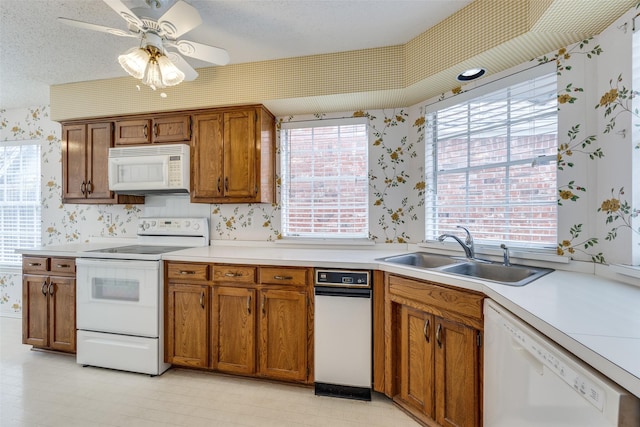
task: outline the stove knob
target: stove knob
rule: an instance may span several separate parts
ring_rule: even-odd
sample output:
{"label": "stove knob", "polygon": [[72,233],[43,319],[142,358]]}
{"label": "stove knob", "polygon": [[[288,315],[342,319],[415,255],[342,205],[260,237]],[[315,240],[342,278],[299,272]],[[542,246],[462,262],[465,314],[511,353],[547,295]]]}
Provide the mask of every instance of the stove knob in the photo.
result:
{"label": "stove knob", "polygon": [[200,228],[200,224],[196,223],[193,225],[193,229],[196,230],[198,230]]}
{"label": "stove knob", "polygon": [[155,227],[156,225],[156,221],[152,221],[151,224],[151,225]]}
{"label": "stove knob", "polygon": [[150,223],[144,222],[143,221],[142,228],[146,230],[149,229],[150,225],[148,224]]}
{"label": "stove knob", "polygon": [[190,225],[190,221],[185,221],[185,227],[188,227],[186,228],[190,227],[191,223]]}

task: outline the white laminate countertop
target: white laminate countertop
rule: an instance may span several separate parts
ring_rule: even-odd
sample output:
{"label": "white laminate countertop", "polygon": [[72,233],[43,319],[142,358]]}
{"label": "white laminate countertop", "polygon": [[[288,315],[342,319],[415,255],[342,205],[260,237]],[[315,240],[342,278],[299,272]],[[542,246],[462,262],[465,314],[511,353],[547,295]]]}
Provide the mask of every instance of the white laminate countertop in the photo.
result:
{"label": "white laminate countertop", "polygon": [[[237,243],[215,244],[205,247],[184,249],[163,255],[163,259],[176,261],[295,266],[351,269],[376,269],[482,292],[609,378],[640,398],[640,287],[635,286],[589,274],[564,271],[555,271],[522,287],[513,287],[476,279],[454,276],[439,272],[381,262],[378,258],[409,252],[405,247],[381,249],[375,246],[352,248],[289,247],[276,244]],[[102,243],[62,245],[20,250],[23,254],[57,256],[73,256],[84,251],[119,245]]]}

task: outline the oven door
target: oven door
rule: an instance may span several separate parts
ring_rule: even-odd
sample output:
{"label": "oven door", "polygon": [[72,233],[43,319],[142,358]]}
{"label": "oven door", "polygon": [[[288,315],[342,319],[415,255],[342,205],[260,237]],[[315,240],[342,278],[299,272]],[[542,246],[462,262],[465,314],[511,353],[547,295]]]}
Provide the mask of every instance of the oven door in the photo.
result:
{"label": "oven door", "polygon": [[161,261],[94,259],[79,258],[76,263],[77,269],[77,328],[81,330],[114,333],[138,336],[159,337],[159,319],[161,283]]}

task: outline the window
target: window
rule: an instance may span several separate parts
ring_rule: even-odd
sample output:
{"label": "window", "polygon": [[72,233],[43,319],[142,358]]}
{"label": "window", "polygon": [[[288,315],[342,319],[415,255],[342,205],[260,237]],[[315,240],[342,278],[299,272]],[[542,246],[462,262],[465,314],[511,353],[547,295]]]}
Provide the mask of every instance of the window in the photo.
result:
{"label": "window", "polygon": [[427,160],[427,171],[431,171],[435,193],[426,203],[426,240],[434,240],[442,233],[453,231],[458,224],[468,227],[476,239],[486,243],[509,242],[516,246],[555,247],[557,240],[557,186],[556,182],[557,138],[557,93],[555,68],[551,73],[547,67],[544,75],[504,84],[498,81],[449,99],[449,105],[438,107],[427,115],[427,141],[431,146],[433,158]]}
{"label": "window", "polygon": [[40,141],[15,141],[0,143],[0,264],[7,265],[19,265],[22,256],[14,253],[16,248],[39,246],[41,241],[41,227],[40,212],[41,208],[40,183]]}
{"label": "window", "polygon": [[283,123],[281,132],[282,228],[284,237],[333,238],[368,238],[368,135],[366,117],[352,119],[325,120]]}

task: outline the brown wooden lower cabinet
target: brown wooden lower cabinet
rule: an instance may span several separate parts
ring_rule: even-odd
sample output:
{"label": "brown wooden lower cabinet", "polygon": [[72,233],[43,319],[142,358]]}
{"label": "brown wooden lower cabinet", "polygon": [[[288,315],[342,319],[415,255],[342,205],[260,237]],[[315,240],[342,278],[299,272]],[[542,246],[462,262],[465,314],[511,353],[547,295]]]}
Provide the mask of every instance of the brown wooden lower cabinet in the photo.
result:
{"label": "brown wooden lower cabinet", "polygon": [[482,295],[427,282],[423,282],[394,275],[387,275],[385,279],[386,295],[385,333],[387,337],[386,392],[403,408],[427,425],[474,427],[481,425],[481,381],[482,353],[481,349],[482,319]]}
{"label": "brown wooden lower cabinet", "polygon": [[75,292],[76,288],[75,271],[75,260],[71,258],[32,257],[23,256],[23,325],[22,330],[24,343],[35,347],[71,353],[76,353],[76,329]]}
{"label": "brown wooden lower cabinet", "polygon": [[[310,353],[309,338],[312,334],[309,320],[312,268],[284,268],[264,267],[266,275],[261,273],[261,267],[194,263],[167,262],[165,269],[167,287],[165,360],[173,365],[211,369],[226,373],[305,383],[312,381],[309,368]],[[278,284],[271,284],[266,277],[276,280]]]}

